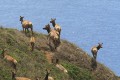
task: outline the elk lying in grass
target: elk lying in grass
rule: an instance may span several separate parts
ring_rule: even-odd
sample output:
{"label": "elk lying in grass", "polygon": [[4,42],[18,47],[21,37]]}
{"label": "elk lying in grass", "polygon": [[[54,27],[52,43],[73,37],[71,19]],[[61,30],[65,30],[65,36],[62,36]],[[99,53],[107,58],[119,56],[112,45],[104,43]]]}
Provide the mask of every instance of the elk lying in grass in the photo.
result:
{"label": "elk lying in grass", "polygon": [[96,60],[98,50],[103,47],[102,46],[103,43],[98,43],[98,46],[96,46],[92,47],[91,51],[94,58]]}
{"label": "elk lying in grass", "polygon": [[3,57],[3,58],[12,63],[15,70],[16,70],[17,60],[12,57],[9,55],[7,55],[5,51],[7,51],[3,49],[2,53]]}
{"label": "elk lying in grass", "polygon": [[35,41],[35,37],[33,36],[31,36],[30,41],[31,47],[31,51],[35,50],[34,49]]}
{"label": "elk lying in grass", "polygon": [[23,20],[24,17],[20,16],[20,20],[23,28],[23,32],[25,28],[25,32],[26,34],[27,32],[26,31],[29,31],[29,27],[31,30],[33,35],[33,27],[32,22],[31,22],[27,20]]}
{"label": "elk lying in grass", "polygon": [[53,29],[51,29],[49,23],[48,25],[44,25],[46,26],[42,29],[47,30],[48,34],[49,45],[51,46],[52,42],[54,45],[55,50],[59,45],[60,41],[59,43],[59,32]]}
{"label": "elk lying in grass", "polygon": [[16,73],[14,72],[12,72],[12,80],[31,80],[31,79],[24,77],[16,77]]}
{"label": "elk lying in grass", "polygon": [[66,70],[68,69],[66,69],[60,64],[59,63],[59,59],[56,59],[56,67],[58,68],[65,73],[69,72]]}
{"label": "elk lying in grass", "polygon": [[51,22],[55,30],[59,32],[59,38],[60,40],[61,31],[61,27],[57,24],[56,24],[55,20],[57,19],[53,19],[51,18],[50,24]]}
{"label": "elk lying in grass", "polygon": [[45,77],[44,80],[55,80],[53,78],[49,76],[51,70],[46,69],[47,72]]}

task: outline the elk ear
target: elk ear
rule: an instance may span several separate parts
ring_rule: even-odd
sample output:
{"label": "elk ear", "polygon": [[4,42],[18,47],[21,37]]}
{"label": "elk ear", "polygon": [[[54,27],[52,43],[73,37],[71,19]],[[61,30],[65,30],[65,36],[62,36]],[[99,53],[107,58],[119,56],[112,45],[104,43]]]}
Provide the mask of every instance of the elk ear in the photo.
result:
{"label": "elk ear", "polygon": [[52,17],[51,20],[53,20]]}

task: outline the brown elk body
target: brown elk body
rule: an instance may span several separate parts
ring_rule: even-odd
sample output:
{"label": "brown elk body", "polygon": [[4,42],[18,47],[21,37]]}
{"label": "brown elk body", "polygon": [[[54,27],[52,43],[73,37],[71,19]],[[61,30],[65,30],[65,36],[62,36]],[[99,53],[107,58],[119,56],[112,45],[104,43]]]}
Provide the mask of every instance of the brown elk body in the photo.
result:
{"label": "brown elk body", "polygon": [[2,52],[4,59],[5,59],[13,64],[14,69],[16,69],[17,61],[17,60],[12,57],[11,56],[6,54],[5,50],[3,48],[3,52]]}
{"label": "brown elk body", "polygon": [[55,30],[59,32],[59,38],[60,40],[61,31],[61,27],[57,24],[56,24],[55,20],[57,19],[53,19],[51,18],[50,24],[51,22]]}
{"label": "brown elk body", "polygon": [[16,77],[16,73],[14,72],[12,72],[12,80],[31,80],[31,79],[24,77]]}
{"label": "brown elk body", "polygon": [[56,67],[58,68],[65,73],[67,73],[68,72],[66,68],[62,66],[59,62],[59,59],[56,59]]}
{"label": "brown elk body", "polygon": [[44,25],[46,26],[42,29],[47,30],[48,34],[48,35],[49,44],[50,46],[52,41],[55,47],[55,49],[58,47],[59,43],[59,32],[53,29],[51,29],[49,23],[48,25]]}
{"label": "brown elk body", "polygon": [[28,30],[29,32],[29,27],[31,30],[33,35],[33,27],[32,22],[31,22],[27,20],[23,20],[24,17],[20,16],[20,20],[23,28],[23,32],[25,28],[25,32],[26,34]]}
{"label": "brown elk body", "polygon": [[31,48],[32,52],[34,50],[35,42],[35,37],[32,36],[30,39]]}
{"label": "brown elk body", "polygon": [[103,47],[102,46],[103,43],[99,44],[101,43],[98,43],[98,46],[96,46],[92,47],[91,51],[94,58],[95,59],[96,59],[98,50]]}

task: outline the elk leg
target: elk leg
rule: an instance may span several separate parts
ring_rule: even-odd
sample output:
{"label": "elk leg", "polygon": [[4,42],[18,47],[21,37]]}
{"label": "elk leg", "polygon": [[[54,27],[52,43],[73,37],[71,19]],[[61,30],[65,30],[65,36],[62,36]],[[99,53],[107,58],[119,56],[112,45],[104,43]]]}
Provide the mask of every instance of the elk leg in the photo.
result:
{"label": "elk leg", "polygon": [[16,64],[14,63],[12,63],[14,69],[16,70],[17,68],[16,69]]}
{"label": "elk leg", "polygon": [[53,51],[52,42],[50,38],[49,40],[49,44],[51,51]]}
{"label": "elk leg", "polygon": [[53,40],[54,48],[55,50],[57,47],[57,41],[55,40]]}
{"label": "elk leg", "polygon": [[26,33],[27,29],[25,28],[25,35],[27,32]]}
{"label": "elk leg", "polygon": [[24,26],[23,28],[23,33],[24,31]]}
{"label": "elk leg", "polygon": [[97,57],[97,52],[95,55],[95,61]]}
{"label": "elk leg", "polygon": [[61,31],[59,33],[59,38],[60,40]]}
{"label": "elk leg", "polygon": [[29,33],[29,28],[27,28],[27,32]]}
{"label": "elk leg", "polygon": [[31,46],[33,52],[34,49],[34,42],[31,42]]}
{"label": "elk leg", "polygon": [[95,55],[96,54],[92,53],[94,59],[95,59]]}
{"label": "elk leg", "polygon": [[33,34],[33,28],[31,26],[32,36]]}

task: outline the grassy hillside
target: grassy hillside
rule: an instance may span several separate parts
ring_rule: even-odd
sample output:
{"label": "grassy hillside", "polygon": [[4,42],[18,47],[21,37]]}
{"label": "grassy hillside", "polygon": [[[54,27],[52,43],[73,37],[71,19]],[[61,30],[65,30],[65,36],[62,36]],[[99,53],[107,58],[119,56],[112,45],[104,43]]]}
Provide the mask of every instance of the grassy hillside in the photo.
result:
{"label": "grassy hillside", "polygon": [[[51,69],[51,71],[50,76],[51,76],[56,80],[119,80],[118,77],[116,77],[114,73],[102,64],[98,63],[97,62],[97,67],[94,71],[93,68],[92,68],[94,64],[92,63],[94,62],[90,56],[85,52],[74,44],[72,43],[67,42],[69,41],[63,40],[62,39],[61,44],[57,50],[58,51],[51,52],[49,46],[47,45],[48,39],[47,41],[47,36],[44,34],[39,33],[35,33],[36,41],[35,45],[35,49],[32,53],[31,50],[29,40],[30,38],[28,34],[27,37],[24,33],[15,29],[2,28],[1,26],[0,31],[0,48],[4,48],[7,49],[7,54],[11,55],[13,57],[18,61],[17,68],[17,76],[23,76],[33,79],[31,80],[35,80],[37,76],[38,77],[42,80],[45,76],[46,72],[46,69]],[[12,80],[11,77],[11,71],[13,71],[11,64],[4,59],[3,58],[0,53],[0,80]],[[54,64],[50,63],[49,58],[50,60],[50,55],[53,55],[53,58],[57,58],[60,59],[60,63],[68,70],[68,73],[64,73],[57,68],[56,68]]]}

